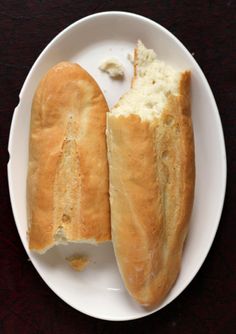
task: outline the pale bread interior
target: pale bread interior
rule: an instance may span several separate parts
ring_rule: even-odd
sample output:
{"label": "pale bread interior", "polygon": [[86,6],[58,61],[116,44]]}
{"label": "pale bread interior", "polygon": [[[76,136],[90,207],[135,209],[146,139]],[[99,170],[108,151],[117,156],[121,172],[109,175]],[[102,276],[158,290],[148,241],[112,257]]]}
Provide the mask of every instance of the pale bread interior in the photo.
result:
{"label": "pale bread interior", "polygon": [[153,50],[145,47],[141,41],[138,41],[138,46],[137,55],[138,55],[135,66],[136,70],[135,76],[132,87],[119,101],[112,110],[112,114],[115,116],[121,116],[119,115],[127,116],[131,114],[139,115],[141,119],[150,121],[157,117],[159,117],[165,107],[169,94],[177,95],[179,86],[180,72],[163,62],[157,59],[157,56]]}

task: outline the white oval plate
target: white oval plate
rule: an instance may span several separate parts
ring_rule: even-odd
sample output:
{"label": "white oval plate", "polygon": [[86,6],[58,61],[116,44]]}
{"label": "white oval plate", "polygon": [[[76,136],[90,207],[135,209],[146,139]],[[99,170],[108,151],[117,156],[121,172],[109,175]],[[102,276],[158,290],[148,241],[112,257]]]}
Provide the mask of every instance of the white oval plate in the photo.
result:
{"label": "white oval plate", "polygon": [[[169,32],[158,24],[144,17],[124,12],[106,12],[89,16],[74,23],[59,34],[42,52],[33,66],[27,77],[20,93],[20,101],[15,110],[12,122],[9,141],[10,160],[8,164],[8,176],[11,200],[15,221],[23,244],[33,264],[40,275],[50,288],[62,299],[77,310],[97,318],[111,320],[129,320],[143,317],[164,307],[177,297],[186,287],[197,273],[207,255],[214,238],[219,223],[224,199],[226,182],[226,159],[224,141],[220,119],[215,101],[207,81],[195,60],[183,45]],[[63,60],[67,60],[80,63],[97,81],[104,93],[110,106],[114,104],[123,93],[129,88],[133,70],[131,64],[127,58],[127,54],[133,50],[137,39],[141,39],[146,46],[155,50],[159,58],[178,68],[192,70],[192,113],[195,137],[196,163],[196,187],[194,205],[191,221],[190,230],[184,250],[181,272],[175,285],[160,307],[155,309],[150,312],[137,305],[128,295],[121,280],[116,264],[111,243],[107,243],[101,246],[77,245],[60,246],[52,249],[45,254],[40,256],[30,252],[27,247],[26,188],[29,125],[32,97],[41,77],[50,67]],[[98,67],[103,59],[116,56],[125,66],[125,78],[123,82],[111,80],[107,75],[99,71]],[[65,261],[65,257],[72,254],[76,250],[90,255],[92,264],[83,272],[79,273],[72,270]]]}

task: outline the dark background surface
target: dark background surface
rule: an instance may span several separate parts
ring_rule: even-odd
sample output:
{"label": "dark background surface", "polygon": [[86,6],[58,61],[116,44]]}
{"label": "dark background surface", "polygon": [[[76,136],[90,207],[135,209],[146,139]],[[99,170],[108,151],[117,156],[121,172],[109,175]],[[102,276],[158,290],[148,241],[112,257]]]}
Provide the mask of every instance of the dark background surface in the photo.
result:
{"label": "dark background surface", "polygon": [[[124,5],[115,1],[71,1],[60,0],[56,1],[0,1],[0,86],[1,90],[0,111],[0,204],[1,212],[0,239],[0,333],[69,333],[129,333],[133,330],[137,333],[236,333],[236,272],[235,268],[236,260],[235,240],[236,230],[235,176],[236,168],[236,152],[235,79],[236,75],[235,60],[235,1],[138,1],[126,0]],[[228,164],[228,177],[227,190],[224,208],[218,232],[210,252],[202,268],[187,289],[171,304],[159,312],[143,319],[127,322],[110,322],[94,319],[76,311],[62,301],[47,287],[29,261],[17,233],[10,205],[6,169],[8,158],[7,147],[10,126],[14,108],[17,104],[20,90],[29,70],[40,53],[56,34],[77,20],[92,13],[110,10],[122,10],[138,13],[156,21],[168,29],[180,39],[189,50],[195,54],[195,58],[203,70],[210,84],[218,105],[225,136]]]}

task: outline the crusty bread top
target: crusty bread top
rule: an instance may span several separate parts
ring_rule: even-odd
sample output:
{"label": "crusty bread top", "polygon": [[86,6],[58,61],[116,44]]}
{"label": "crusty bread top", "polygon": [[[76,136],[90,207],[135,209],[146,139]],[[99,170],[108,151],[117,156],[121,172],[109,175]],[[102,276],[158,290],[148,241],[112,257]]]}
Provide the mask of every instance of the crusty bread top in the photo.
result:
{"label": "crusty bread top", "polygon": [[40,82],[34,97],[32,107],[29,153],[28,186],[29,248],[42,253],[55,244],[70,241],[75,242],[80,241],[97,243],[105,241],[110,239],[110,224],[108,190],[108,170],[105,134],[106,118],[108,107],[102,92],[92,77],[82,68],[78,65],[67,62],[62,62],[50,69]]}
{"label": "crusty bread top", "polygon": [[107,136],[109,160],[112,237],[116,256],[121,275],[128,290],[132,297],[142,305],[147,307],[159,305],[169,292],[177,277],[180,270],[183,246],[187,233],[193,202],[195,175],[194,152],[194,145],[190,106],[190,72],[181,72],[171,68],[167,65],[158,61],[156,55],[139,43],[135,53],[135,75],[132,85],[132,89],[122,97],[107,118]]}

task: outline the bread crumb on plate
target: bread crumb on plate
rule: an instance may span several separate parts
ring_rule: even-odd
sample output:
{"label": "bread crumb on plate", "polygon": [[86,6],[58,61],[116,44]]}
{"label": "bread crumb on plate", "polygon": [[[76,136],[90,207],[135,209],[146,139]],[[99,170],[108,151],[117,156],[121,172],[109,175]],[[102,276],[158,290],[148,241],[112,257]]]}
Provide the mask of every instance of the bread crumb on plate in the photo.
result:
{"label": "bread crumb on plate", "polygon": [[129,60],[132,65],[134,64],[134,57],[133,53],[128,53],[127,56],[128,61]]}
{"label": "bread crumb on plate", "polygon": [[123,79],[124,77],[124,69],[123,65],[116,59],[114,58],[110,58],[105,60],[104,60],[99,67],[100,70],[107,73],[111,78],[116,79]]}
{"label": "bread crumb on plate", "polygon": [[81,271],[82,271],[86,268],[89,263],[89,260],[87,256],[79,255],[74,255],[67,258],[66,259],[67,261],[71,267],[73,269],[80,272]]}

